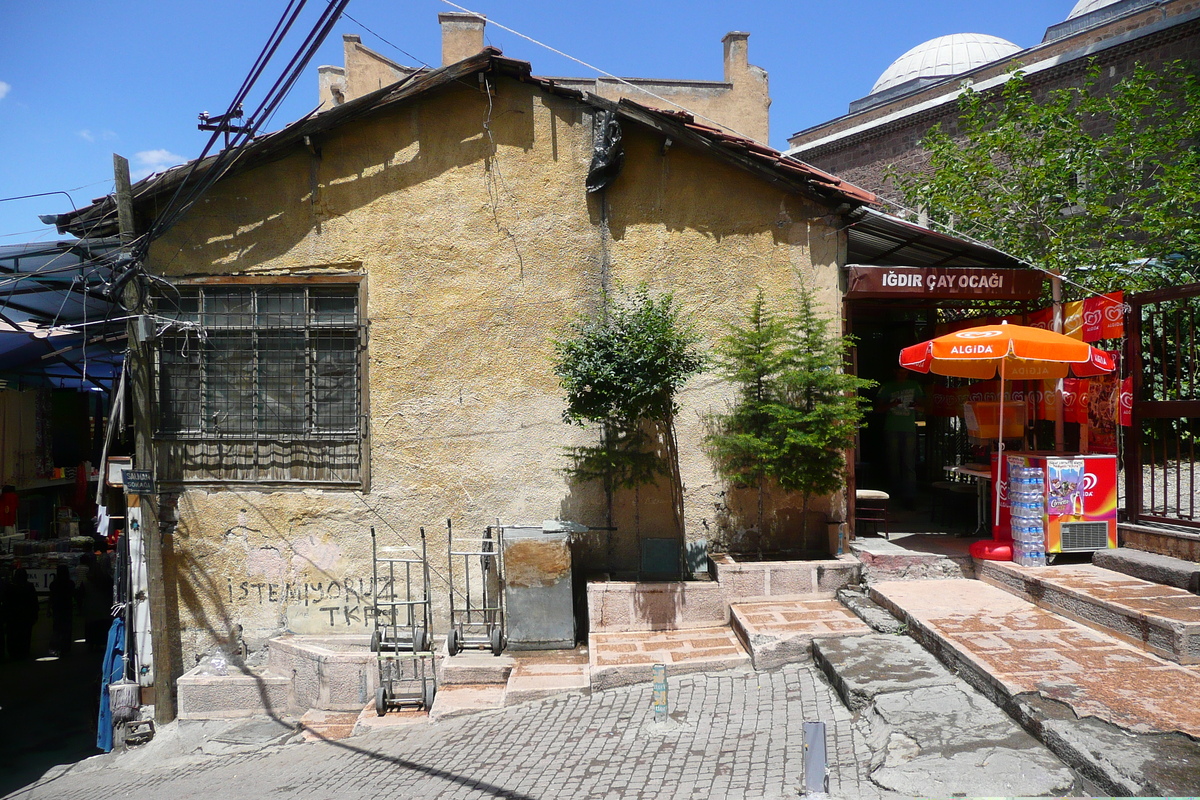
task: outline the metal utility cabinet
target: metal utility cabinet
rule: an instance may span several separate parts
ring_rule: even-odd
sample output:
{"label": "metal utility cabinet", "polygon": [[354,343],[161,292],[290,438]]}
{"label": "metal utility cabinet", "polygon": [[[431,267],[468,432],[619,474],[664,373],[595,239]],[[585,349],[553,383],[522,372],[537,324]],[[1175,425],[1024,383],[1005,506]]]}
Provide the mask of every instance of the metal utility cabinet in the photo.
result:
{"label": "metal utility cabinet", "polygon": [[514,650],[570,649],[575,646],[575,629],[569,524],[549,522],[539,526],[504,526],[501,539],[503,551],[506,635],[508,648]]}

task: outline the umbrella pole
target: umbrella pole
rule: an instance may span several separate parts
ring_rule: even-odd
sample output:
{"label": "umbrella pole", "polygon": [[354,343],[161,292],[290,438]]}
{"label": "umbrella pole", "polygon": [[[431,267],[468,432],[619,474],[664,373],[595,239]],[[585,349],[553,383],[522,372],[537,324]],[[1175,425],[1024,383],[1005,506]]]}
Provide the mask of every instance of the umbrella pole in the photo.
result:
{"label": "umbrella pole", "polygon": [[997,365],[1000,375],[999,409],[998,416],[998,448],[995,487],[994,510],[994,526],[993,535],[994,537],[1000,521],[1001,479],[1004,474],[1004,431],[1003,427],[1004,407],[1004,388],[1005,380],[1003,372],[1003,363]]}

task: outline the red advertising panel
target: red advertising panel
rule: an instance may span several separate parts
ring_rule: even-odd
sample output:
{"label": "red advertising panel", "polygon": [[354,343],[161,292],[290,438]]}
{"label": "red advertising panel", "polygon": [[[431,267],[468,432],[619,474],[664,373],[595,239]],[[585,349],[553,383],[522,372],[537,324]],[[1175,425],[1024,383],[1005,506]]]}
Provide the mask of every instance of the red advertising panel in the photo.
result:
{"label": "red advertising panel", "polygon": [[1132,425],[1133,391],[1133,377],[1129,376],[1121,380],[1119,411],[1119,424],[1127,427]]}

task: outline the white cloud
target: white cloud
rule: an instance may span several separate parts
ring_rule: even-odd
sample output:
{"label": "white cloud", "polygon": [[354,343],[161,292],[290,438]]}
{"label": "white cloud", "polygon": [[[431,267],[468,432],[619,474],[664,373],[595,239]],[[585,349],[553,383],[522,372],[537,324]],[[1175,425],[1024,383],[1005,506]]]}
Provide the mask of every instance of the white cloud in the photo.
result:
{"label": "white cloud", "polygon": [[93,143],[99,140],[111,140],[117,138],[115,132],[108,130],[102,130],[97,132],[90,129],[82,129],[76,133],[81,138],[90,143]]}
{"label": "white cloud", "polygon": [[169,167],[184,163],[187,159],[183,156],[177,155],[165,149],[158,149],[154,150],[142,151],[136,153],[133,160],[136,167],[131,173],[132,180],[140,180],[155,172],[160,172]]}
{"label": "white cloud", "polygon": [[11,85],[4,81],[0,81],[0,99],[2,99],[8,94],[11,89]]}

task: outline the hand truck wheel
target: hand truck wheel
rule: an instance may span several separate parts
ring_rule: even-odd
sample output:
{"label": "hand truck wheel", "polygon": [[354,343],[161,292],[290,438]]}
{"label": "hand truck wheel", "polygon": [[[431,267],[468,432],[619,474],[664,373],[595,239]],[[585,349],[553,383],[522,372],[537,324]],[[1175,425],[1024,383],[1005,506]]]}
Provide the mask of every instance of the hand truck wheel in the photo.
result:
{"label": "hand truck wheel", "polygon": [[379,630],[374,630],[370,640],[370,652],[379,652],[381,643],[381,634]]}
{"label": "hand truck wheel", "polygon": [[381,717],[385,715],[387,711],[387,692],[386,688],[381,686],[377,689],[375,697],[375,707],[377,715]]}
{"label": "hand truck wheel", "polygon": [[424,684],[422,694],[422,700],[426,711],[431,710],[436,694],[436,686],[432,680],[427,680]]}
{"label": "hand truck wheel", "polygon": [[452,627],[447,637],[447,648],[449,656],[455,656],[461,649],[458,629]]}
{"label": "hand truck wheel", "polygon": [[497,626],[492,628],[490,636],[490,642],[491,650],[494,656],[499,656],[503,650],[504,642],[501,627]]}
{"label": "hand truck wheel", "polygon": [[414,653],[419,653],[427,650],[427,637],[426,630],[420,626],[413,629],[413,636],[412,649]]}

